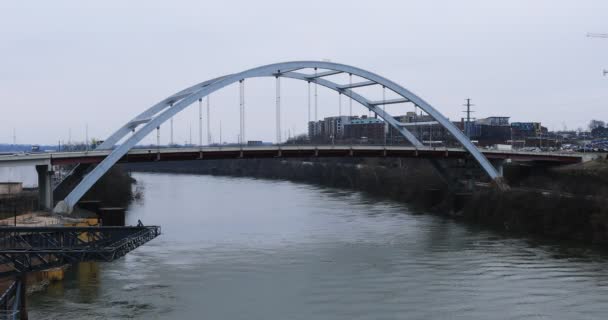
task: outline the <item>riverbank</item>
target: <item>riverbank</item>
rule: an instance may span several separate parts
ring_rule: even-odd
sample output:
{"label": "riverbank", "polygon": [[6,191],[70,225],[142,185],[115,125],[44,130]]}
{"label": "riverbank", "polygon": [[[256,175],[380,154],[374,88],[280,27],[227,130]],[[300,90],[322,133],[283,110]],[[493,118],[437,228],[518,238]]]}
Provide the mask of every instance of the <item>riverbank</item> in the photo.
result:
{"label": "riverbank", "polygon": [[[63,216],[44,211],[38,210],[38,192],[34,188],[17,194],[0,198],[0,227],[5,226],[33,227],[62,226],[84,227],[99,226],[101,221],[95,212],[88,211],[77,207],[70,216]],[[131,201],[138,194],[132,190],[136,181],[120,166],[116,166],[109,171],[82,199],[99,201],[103,206],[116,207],[127,207]],[[27,295],[37,292],[43,291],[54,282],[62,282],[67,270],[74,267],[80,270],[80,266],[71,264],[40,271],[30,272],[25,275]],[[0,279],[0,294],[4,293],[14,281],[14,277]],[[9,265],[0,264],[0,271],[10,271],[14,269]]]}
{"label": "riverbank", "polygon": [[265,160],[241,159],[216,161],[211,160],[174,163],[164,162],[141,164],[129,164],[126,168],[133,171],[205,174],[232,176],[244,176],[267,179],[279,179],[361,191],[376,196],[400,201],[437,214],[448,215],[456,219],[487,226],[498,230],[596,244],[608,244],[608,161],[600,160],[583,165],[539,170],[516,166],[505,167],[505,177],[514,188],[510,191],[500,192],[491,188],[478,189],[470,194],[457,194],[450,191],[428,162],[404,159],[350,159],[346,161],[333,159],[313,160]]}

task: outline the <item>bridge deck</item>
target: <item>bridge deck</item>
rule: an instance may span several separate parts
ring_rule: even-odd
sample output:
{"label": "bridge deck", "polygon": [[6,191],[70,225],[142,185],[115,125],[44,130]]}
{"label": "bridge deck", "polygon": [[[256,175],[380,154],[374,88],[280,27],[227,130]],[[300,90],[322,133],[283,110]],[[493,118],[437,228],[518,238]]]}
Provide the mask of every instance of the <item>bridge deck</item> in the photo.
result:
{"label": "bridge deck", "polygon": [[[313,157],[381,157],[444,158],[467,158],[470,154],[463,148],[442,148],[399,146],[361,145],[306,145],[298,146],[290,145],[274,146],[242,146],[170,148],[141,148],[133,149],[121,159],[121,162],[175,161],[184,160],[209,159],[260,158],[290,158]],[[55,165],[66,165],[80,163],[99,163],[112,151],[108,150],[94,150],[90,151],[19,154],[0,156],[0,167],[5,167],[48,164]],[[480,150],[490,160],[503,159],[509,159],[520,162],[541,162],[559,164],[581,163],[586,155],[575,153],[532,152],[488,150]]]}

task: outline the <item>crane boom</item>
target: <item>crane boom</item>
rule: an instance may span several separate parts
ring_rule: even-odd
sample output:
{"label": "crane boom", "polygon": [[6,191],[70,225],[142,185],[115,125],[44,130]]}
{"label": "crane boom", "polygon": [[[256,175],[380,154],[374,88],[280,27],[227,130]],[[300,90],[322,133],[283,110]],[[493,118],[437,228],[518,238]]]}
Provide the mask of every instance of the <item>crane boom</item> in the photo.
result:
{"label": "crane boom", "polygon": [[598,38],[608,38],[608,34],[604,33],[587,33],[587,37]]}

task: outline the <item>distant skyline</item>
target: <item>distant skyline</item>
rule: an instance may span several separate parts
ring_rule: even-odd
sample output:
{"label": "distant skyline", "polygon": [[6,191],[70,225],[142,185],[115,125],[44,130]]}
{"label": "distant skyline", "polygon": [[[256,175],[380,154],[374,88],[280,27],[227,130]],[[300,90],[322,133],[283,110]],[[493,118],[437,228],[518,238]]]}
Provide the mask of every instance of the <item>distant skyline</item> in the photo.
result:
{"label": "distant skyline", "polygon": [[[587,38],[586,33],[608,33],[605,15],[608,2],[599,0],[423,1],[216,1],[110,1],[5,1],[0,4],[0,49],[3,58],[0,76],[0,143],[12,143],[15,128],[18,143],[56,144],[61,140],[82,141],[88,124],[88,137],[103,139],[138,113],[162,99],[190,85],[215,77],[270,63],[295,60],[325,60],[353,65],[382,75],[404,86],[427,101],[452,120],[463,118],[465,98],[472,98],[476,117],[510,116],[512,121],[536,121],[553,130],[585,128],[591,119],[608,120],[608,80],[601,71],[608,68],[608,39]],[[246,82],[247,139],[274,141],[274,79],[256,79]],[[233,85],[211,96],[213,141],[218,142],[220,120],[225,141],[235,141],[238,130],[239,86]],[[293,133],[306,133],[307,107],[305,83],[284,80],[282,86],[284,111],[283,128]],[[188,140],[191,126],[194,143],[198,143],[198,107],[194,105],[175,118],[175,141],[181,143]],[[337,114],[337,94],[319,88],[319,118]],[[394,116],[414,109],[411,105],[386,107]],[[168,124],[161,128],[162,143],[169,142]],[[368,113],[355,103],[357,115]],[[150,135],[143,143],[155,143],[155,135]]]}

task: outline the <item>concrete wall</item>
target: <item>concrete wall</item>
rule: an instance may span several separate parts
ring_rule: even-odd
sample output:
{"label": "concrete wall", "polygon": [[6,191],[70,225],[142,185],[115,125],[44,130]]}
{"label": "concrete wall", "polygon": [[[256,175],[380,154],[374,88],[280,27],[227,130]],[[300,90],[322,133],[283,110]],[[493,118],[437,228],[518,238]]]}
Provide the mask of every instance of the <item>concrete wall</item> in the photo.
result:
{"label": "concrete wall", "polygon": [[22,192],[23,188],[23,184],[20,182],[0,182],[0,195],[12,194],[16,194]]}

